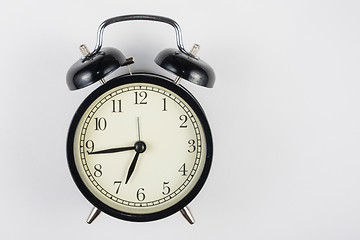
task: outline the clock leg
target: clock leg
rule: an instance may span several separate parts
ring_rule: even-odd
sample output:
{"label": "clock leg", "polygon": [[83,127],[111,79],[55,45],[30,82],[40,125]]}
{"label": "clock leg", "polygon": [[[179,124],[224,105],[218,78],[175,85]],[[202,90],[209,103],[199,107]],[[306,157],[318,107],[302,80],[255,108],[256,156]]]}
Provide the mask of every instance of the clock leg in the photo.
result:
{"label": "clock leg", "polygon": [[189,208],[186,205],[184,208],[180,210],[181,213],[184,217],[190,224],[194,224],[195,222],[195,220],[191,213]]}
{"label": "clock leg", "polygon": [[90,213],[88,218],[87,221],[88,224],[91,224],[101,212],[98,208],[94,207],[93,208]]}

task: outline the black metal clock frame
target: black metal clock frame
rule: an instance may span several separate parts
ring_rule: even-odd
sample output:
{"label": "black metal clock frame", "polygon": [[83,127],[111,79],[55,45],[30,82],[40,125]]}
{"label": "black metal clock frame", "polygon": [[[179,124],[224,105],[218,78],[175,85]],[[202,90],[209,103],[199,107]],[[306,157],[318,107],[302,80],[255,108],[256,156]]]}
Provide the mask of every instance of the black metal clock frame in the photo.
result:
{"label": "black metal clock frame", "polygon": [[[202,188],[208,176],[211,167],[213,152],[213,147],[212,136],[206,116],[198,101],[194,98],[190,92],[180,85],[176,85],[173,81],[163,76],[147,73],[137,73],[132,75],[125,75],[117,77],[109,81],[105,84],[94,90],[82,103],[77,110],[74,116],[69,129],[67,140],[67,158],[71,174],[77,186],[84,196],[96,207],[102,211],[114,217],[125,220],[139,222],[151,221],[160,219],[171,215],[179,211],[189,204],[192,201]],[[196,114],[204,131],[206,146],[206,154],[204,167],[200,176],[195,185],[187,195],[178,202],[165,210],[148,214],[135,214],[123,212],[110,207],[101,201],[91,193],[82,180],[75,164],[74,151],[74,141],[76,130],[78,127],[79,121],[89,106],[102,94],[116,87],[131,83],[149,83],[163,87],[177,94],[186,101]]]}

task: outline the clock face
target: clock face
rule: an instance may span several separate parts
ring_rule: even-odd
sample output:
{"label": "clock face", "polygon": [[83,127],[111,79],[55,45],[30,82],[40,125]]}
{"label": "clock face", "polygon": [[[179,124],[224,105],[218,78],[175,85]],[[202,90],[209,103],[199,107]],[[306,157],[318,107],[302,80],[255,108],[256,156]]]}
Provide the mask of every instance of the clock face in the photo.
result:
{"label": "clock face", "polygon": [[187,91],[162,77],[150,75],[134,75],[114,79],[94,91],[83,103],[78,110],[71,125],[68,137],[68,159],[71,172],[75,181],[82,192],[93,204],[101,210],[115,217],[135,221],[146,221],[158,219],[169,215],[186,206],[196,195],[204,184],[210,168],[212,153],[211,133],[205,116],[200,106]]}

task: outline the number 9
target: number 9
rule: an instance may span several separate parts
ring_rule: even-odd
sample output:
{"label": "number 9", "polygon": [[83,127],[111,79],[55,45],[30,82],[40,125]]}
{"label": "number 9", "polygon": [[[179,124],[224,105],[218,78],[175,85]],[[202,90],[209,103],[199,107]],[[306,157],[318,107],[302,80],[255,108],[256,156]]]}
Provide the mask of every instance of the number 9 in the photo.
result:
{"label": "number 9", "polygon": [[94,142],[91,140],[87,140],[85,145],[88,150],[89,148],[89,151],[87,151],[88,154],[92,152],[93,152],[94,148]]}

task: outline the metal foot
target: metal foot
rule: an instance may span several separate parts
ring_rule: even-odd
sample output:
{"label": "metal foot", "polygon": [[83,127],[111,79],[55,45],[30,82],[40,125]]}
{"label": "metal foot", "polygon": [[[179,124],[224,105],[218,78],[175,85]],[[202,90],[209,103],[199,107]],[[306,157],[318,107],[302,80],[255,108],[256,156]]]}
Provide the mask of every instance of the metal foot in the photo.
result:
{"label": "metal foot", "polygon": [[190,224],[194,224],[195,222],[195,220],[191,213],[189,208],[186,205],[184,208],[180,210],[181,213],[184,217]]}
{"label": "metal foot", "polygon": [[90,213],[88,218],[87,221],[88,224],[91,224],[101,212],[98,208],[94,207],[93,208]]}

